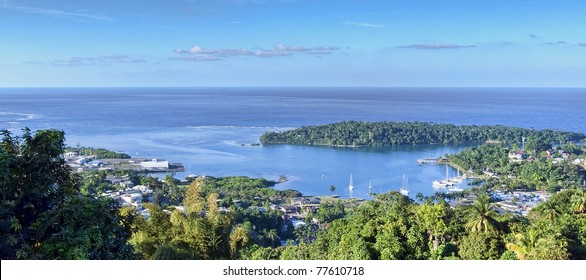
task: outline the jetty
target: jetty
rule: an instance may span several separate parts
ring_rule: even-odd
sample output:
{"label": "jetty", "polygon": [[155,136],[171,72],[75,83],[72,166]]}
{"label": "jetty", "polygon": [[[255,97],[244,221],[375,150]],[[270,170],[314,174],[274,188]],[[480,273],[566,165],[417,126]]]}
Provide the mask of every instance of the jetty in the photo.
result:
{"label": "jetty", "polygon": [[418,165],[431,164],[435,164],[448,163],[448,160],[449,159],[440,157],[441,158],[426,158],[418,159],[417,162]]}

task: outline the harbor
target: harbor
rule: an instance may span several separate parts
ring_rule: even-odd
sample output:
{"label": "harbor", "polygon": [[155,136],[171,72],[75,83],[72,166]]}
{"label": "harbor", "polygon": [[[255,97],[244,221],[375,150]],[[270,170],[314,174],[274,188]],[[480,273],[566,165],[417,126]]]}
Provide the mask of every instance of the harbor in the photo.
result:
{"label": "harbor", "polygon": [[[447,158],[443,157],[437,158],[423,158],[417,159],[417,163],[419,166],[430,165],[437,165],[441,164],[446,166],[444,179],[433,180],[431,183],[432,187],[435,191],[460,192],[464,190],[461,184],[465,182],[470,179],[474,179],[479,178],[472,174],[468,174],[462,170],[462,168],[450,162]],[[449,175],[449,171],[448,166],[450,166],[456,170],[457,174],[451,177]]]}

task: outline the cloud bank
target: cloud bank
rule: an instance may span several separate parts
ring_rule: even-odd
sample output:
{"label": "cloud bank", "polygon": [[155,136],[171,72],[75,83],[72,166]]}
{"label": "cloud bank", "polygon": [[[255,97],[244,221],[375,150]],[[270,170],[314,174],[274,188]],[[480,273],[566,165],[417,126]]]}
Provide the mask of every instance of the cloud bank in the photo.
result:
{"label": "cloud bank", "polygon": [[49,64],[60,66],[73,66],[96,65],[107,65],[127,63],[131,64],[140,63],[146,63],[147,61],[143,59],[132,58],[128,55],[105,55],[97,57],[73,57],[65,59],[60,59],[54,60]]}
{"label": "cloud bank", "polygon": [[433,50],[452,49],[470,48],[474,48],[477,46],[473,45],[467,45],[447,44],[411,44],[409,45],[405,45],[397,46],[397,48],[407,48],[411,49],[428,50]]}
{"label": "cloud bank", "polygon": [[197,45],[189,49],[176,49],[173,52],[181,56],[170,58],[176,60],[208,61],[215,61],[233,57],[250,57],[269,58],[291,56],[299,53],[303,53],[315,55],[327,55],[339,49],[338,47],[327,46],[313,47],[306,47],[294,45],[289,45],[279,44],[271,49],[264,49],[260,48],[252,49],[241,48],[235,49],[210,49],[201,47]]}

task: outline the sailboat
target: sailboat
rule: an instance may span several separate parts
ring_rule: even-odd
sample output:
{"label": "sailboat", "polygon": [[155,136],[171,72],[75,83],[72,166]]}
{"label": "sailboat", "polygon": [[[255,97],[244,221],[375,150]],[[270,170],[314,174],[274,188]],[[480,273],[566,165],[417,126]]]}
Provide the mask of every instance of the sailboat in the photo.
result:
{"label": "sailboat", "polygon": [[408,178],[405,177],[405,175],[403,175],[403,184],[400,190],[400,193],[405,196],[408,196],[409,194],[409,190],[407,188]]}
{"label": "sailboat", "polygon": [[349,190],[352,191],[354,190],[353,182],[352,173],[350,176]]}
{"label": "sailboat", "polygon": [[432,187],[435,188],[447,188],[454,185],[455,184],[451,181],[450,181],[448,173],[448,167],[446,164],[446,179],[442,180],[436,180],[432,182]]}

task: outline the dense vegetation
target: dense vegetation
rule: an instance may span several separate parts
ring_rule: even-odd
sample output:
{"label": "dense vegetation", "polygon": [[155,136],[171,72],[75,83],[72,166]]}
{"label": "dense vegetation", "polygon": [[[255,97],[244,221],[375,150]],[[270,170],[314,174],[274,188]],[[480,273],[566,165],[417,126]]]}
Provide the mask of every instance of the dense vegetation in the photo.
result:
{"label": "dense vegetation", "polygon": [[114,201],[107,199],[98,199],[80,194],[79,182],[62,159],[64,136],[64,132],[53,130],[38,131],[35,135],[26,129],[21,137],[16,137],[7,131],[2,131],[3,138],[0,147],[0,259],[127,259],[135,257],[134,250],[126,240],[130,235],[129,221],[118,215],[118,206]]}
{"label": "dense vegetation", "polygon": [[313,145],[342,146],[390,146],[403,144],[468,143],[480,143],[488,141],[498,141],[511,144],[516,143],[521,143],[522,137],[543,143],[565,143],[569,141],[580,141],[586,138],[585,134],[550,130],[537,130],[500,126],[458,126],[450,124],[440,124],[420,122],[365,122],[350,121],[316,126],[309,126],[281,132],[266,132],[259,139],[264,144],[290,144]]}
{"label": "dense vegetation", "polygon": [[423,204],[417,204],[396,192],[376,196],[375,200],[363,202],[352,214],[319,228],[313,241],[276,248],[259,248],[247,257],[254,259],[310,260],[315,259],[344,260],[351,259],[367,260],[376,259],[586,259],[586,218],[579,202],[586,199],[584,190],[568,190],[553,196],[550,201],[536,208],[527,219],[509,215],[500,215],[494,212],[487,196],[480,193],[473,205],[452,207],[441,199],[434,201],[428,198]]}
{"label": "dense vegetation", "polygon": [[448,157],[451,162],[459,166],[465,170],[469,170],[479,174],[486,172],[496,173],[502,176],[490,178],[486,183],[490,186],[495,186],[504,187],[510,190],[520,189],[527,190],[546,190],[552,192],[581,185],[586,179],[586,172],[581,167],[571,162],[583,153],[582,148],[573,144],[567,144],[556,148],[550,148],[550,153],[555,156],[560,154],[560,151],[564,151],[568,156],[568,160],[553,160],[551,156],[546,156],[545,152],[537,152],[537,150],[530,150],[526,156],[527,160],[517,161],[509,159],[509,153],[516,151],[501,145],[484,145],[466,149],[457,154]]}
{"label": "dense vegetation", "polygon": [[[237,178],[199,178],[193,181],[188,187],[182,203],[186,210],[178,210],[174,208],[167,208],[172,211],[166,213],[158,204],[147,204],[151,217],[147,220],[141,217],[136,217],[133,224],[135,231],[132,235],[130,242],[138,252],[148,259],[238,259],[243,249],[253,245],[261,247],[275,247],[280,245],[280,240],[290,235],[290,231],[284,230],[284,221],[280,213],[267,207],[246,206],[242,203],[252,203],[252,201],[230,201],[227,196],[221,197],[215,190],[221,190],[237,180],[249,185],[243,189],[260,189],[260,184],[265,184],[262,179],[250,179],[239,177]],[[256,201],[267,202],[257,196]],[[227,208],[218,205],[222,204],[231,205]]]}

